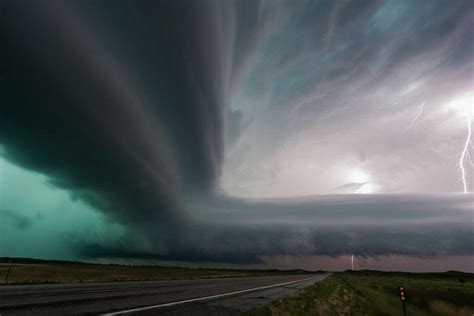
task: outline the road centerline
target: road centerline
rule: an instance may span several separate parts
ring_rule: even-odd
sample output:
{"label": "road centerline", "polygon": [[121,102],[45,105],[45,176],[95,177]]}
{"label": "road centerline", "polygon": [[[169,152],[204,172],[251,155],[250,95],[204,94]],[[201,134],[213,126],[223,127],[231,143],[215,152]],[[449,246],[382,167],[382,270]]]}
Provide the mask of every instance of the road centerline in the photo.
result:
{"label": "road centerline", "polygon": [[184,300],[153,305],[131,309],[114,312],[101,314],[103,316],[107,316],[120,315],[142,311],[147,310],[178,305],[188,303],[207,300],[221,297],[230,296],[238,294],[261,290],[266,289],[293,284],[323,277],[327,277],[331,275],[327,273],[325,274],[311,277],[299,280],[286,282],[264,286],[254,288],[235,291],[224,293],[195,298]]}

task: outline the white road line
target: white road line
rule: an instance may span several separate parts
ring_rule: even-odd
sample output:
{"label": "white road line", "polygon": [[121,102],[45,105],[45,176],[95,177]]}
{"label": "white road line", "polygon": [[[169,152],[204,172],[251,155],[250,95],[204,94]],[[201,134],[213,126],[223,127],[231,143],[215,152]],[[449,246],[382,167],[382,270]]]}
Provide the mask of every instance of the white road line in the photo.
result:
{"label": "white road line", "polygon": [[102,314],[104,316],[118,315],[136,312],[152,309],[177,305],[187,303],[206,300],[216,298],[238,294],[243,293],[264,289],[292,284],[301,282],[322,277],[326,277],[331,274],[324,274],[326,275],[316,276],[312,277],[294,281],[287,282],[265,286],[254,288],[230,292],[208,296],[179,301],[166,303],[155,305],[138,308],[121,311],[114,312],[110,313]]}

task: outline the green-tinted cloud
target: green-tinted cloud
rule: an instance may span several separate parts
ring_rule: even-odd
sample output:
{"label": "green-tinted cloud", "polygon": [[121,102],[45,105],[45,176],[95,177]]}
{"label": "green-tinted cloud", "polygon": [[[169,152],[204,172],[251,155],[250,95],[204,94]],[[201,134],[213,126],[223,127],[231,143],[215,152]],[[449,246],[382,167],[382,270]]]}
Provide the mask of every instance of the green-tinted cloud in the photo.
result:
{"label": "green-tinted cloud", "polygon": [[50,258],[64,258],[75,259],[75,251],[70,246],[79,239],[86,239],[101,243],[112,237],[116,237],[121,234],[122,228],[117,224],[107,222],[104,216],[80,200],[73,200],[66,190],[56,188],[48,183],[48,179],[43,175],[20,168],[1,158],[0,159],[0,256],[8,256]]}

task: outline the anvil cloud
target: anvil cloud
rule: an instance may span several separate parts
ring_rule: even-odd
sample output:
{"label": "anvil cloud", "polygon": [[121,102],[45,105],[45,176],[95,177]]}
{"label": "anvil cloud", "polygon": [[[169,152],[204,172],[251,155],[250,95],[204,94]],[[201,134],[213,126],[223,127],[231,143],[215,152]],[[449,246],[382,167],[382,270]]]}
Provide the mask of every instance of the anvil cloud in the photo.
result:
{"label": "anvil cloud", "polygon": [[[126,258],[152,260],[273,265],[269,257],[354,256],[364,257],[391,256],[435,257],[460,256],[470,261],[474,257],[472,216],[474,197],[472,193],[463,194],[458,162],[466,133],[466,122],[472,118],[450,105],[474,106],[474,38],[474,6],[472,1],[246,1],[120,1],[3,1],[0,5],[0,163],[0,212],[4,234],[0,246],[0,255],[38,256],[34,245],[50,245],[43,257],[117,260]],[[468,192],[474,190],[473,166],[466,160]],[[26,246],[20,235],[36,236]],[[15,251],[21,243],[24,252]]]}

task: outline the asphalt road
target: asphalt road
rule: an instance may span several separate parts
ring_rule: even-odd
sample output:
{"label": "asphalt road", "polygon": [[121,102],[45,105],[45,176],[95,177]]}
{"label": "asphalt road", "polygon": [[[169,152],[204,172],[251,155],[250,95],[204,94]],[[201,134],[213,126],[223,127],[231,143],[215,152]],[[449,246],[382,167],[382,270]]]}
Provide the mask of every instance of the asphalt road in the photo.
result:
{"label": "asphalt road", "polygon": [[160,281],[126,282],[67,284],[0,286],[0,316],[13,315],[95,315],[99,314],[126,315],[237,315],[249,309],[263,305],[323,279],[330,274],[296,275],[236,278]]}

